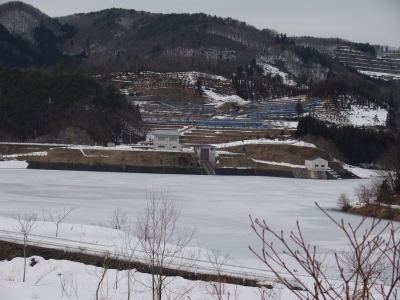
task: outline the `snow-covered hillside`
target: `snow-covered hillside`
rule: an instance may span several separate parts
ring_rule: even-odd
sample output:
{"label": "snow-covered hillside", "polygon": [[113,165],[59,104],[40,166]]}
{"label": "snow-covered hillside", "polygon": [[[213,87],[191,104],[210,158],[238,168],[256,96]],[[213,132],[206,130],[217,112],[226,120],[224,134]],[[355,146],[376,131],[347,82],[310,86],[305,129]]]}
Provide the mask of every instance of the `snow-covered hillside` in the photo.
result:
{"label": "snow-covered hillside", "polygon": [[351,105],[351,109],[343,109],[339,112],[332,113],[328,113],[325,111],[319,111],[313,114],[313,116],[319,119],[335,124],[345,125],[364,126],[371,126],[371,127],[379,125],[384,127],[386,120],[387,114],[387,110],[382,108],[373,109],[373,108],[354,106],[356,105]]}
{"label": "snow-covered hillside", "polygon": [[39,26],[44,25],[55,33],[58,33],[60,30],[59,24],[54,20],[31,5],[16,1],[0,5],[0,22],[9,32],[13,34],[21,37],[33,43],[35,42],[34,38],[34,34],[33,30]]}

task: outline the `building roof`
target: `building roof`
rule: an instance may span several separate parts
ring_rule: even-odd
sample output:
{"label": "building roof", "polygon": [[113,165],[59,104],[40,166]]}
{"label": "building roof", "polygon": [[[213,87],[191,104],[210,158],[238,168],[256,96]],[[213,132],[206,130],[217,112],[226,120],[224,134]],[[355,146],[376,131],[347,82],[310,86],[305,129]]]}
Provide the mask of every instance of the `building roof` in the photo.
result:
{"label": "building roof", "polygon": [[318,157],[315,156],[307,159],[305,160],[309,161],[313,161],[318,159],[322,159],[325,160],[325,159]]}
{"label": "building roof", "polygon": [[179,132],[176,130],[161,130],[157,129],[159,130],[155,130],[153,134],[155,135],[159,135],[176,136],[180,136]]}

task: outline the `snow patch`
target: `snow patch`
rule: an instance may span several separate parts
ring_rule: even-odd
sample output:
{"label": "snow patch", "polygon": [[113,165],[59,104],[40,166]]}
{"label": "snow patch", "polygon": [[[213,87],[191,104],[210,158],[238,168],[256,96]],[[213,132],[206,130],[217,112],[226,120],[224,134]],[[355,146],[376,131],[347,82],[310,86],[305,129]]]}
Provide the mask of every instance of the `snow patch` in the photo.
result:
{"label": "snow patch", "polygon": [[0,169],[25,169],[27,168],[29,164],[25,161],[11,160],[8,160],[4,161],[0,161]]}

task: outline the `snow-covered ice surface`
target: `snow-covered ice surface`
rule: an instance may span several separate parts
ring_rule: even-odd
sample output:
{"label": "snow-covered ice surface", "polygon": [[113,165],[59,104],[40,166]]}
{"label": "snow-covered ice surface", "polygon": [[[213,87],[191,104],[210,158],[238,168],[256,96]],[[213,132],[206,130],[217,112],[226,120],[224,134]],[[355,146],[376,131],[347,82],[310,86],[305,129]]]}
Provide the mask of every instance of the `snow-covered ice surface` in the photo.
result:
{"label": "snow-covered ice surface", "polygon": [[[181,175],[107,173],[65,171],[31,170],[0,170],[0,198],[1,208],[0,217],[11,218],[13,212],[39,212],[43,208],[50,212],[59,210],[64,205],[78,205],[79,209],[70,214],[67,220],[68,224],[84,224],[88,225],[108,220],[110,213],[119,206],[133,218],[140,209],[144,208],[146,201],[146,192],[159,188],[164,188],[174,195],[182,208],[180,223],[190,226],[196,226],[196,239],[200,247],[208,249],[217,248],[230,253],[233,261],[240,264],[257,267],[260,263],[248,251],[247,246],[256,244],[257,240],[251,232],[248,215],[267,219],[272,227],[285,230],[294,229],[296,219],[304,226],[305,235],[311,238],[310,242],[339,241],[333,226],[321,228],[320,224],[329,223],[315,206],[313,202],[319,202],[322,206],[335,210],[337,196],[344,191],[350,195],[355,194],[352,189],[365,181],[361,180],[323,181],[266,177],[193,176]],[[66,226],[60,230],[60,236],[77,238],[80,234]],[[333,211],[333,215],[351,220],[358,220],[358,216],[348,215]],[[107,238],[102,242],[113,244],[115,236],[111,241]],[[326,229],[332,230],[331,235],[324,235]],[[39,226],[34,233],[43,234]],[[43,235],[49,234],[48,229],[44,229]],[[86,229],[90,234],[94,234],[93,229]],[[100,240],[97,235],[89,240]]]}
{"label": "snow-covered ice surface", "polygon": [[[59,238],[113,246],[121,242],[117,231],[90,225],[109,220],[109,216],[115,208],[120,207],[133,219],[138,211],[144,208],[146,203],[146,193],[154,189],[168,189],[170,194],[175,196],[177,203],[183,207],[178,226],[196,226],[196,232],[192,246],[207,249],[220,249],[222,253],[230,253],[231,263],[252,268],[265,268],[248,249],[249,245],[258,250],[262,246],[250,227],[249,214],[256,218],[265,219],[272,229],[284,230],[286,234],[296,229],[296,219],[300,222],[305,239],[322,251],[334,248],[341,249],[347,246],[346,240],[339,230],[332,224],[314,204],[316,201],[336,219],[344,218],[345,222],[357,223],[362,217],[339,212],[336,205],[338,195],[345,192],[355,201],[354,187],[368,182],[368,180],[356,180],[326,181],[264,177],[205,176],[88,172],[37,170],[0,170],[0,229],[10,229],[12,213],[37,212],[41,219],[41,207],[48,212],[57,212],[65,205],[78,205],[79,209],[72,212],[60,228]],[[77,274],[86,274],[85,280],[80,280],[81,299],[89,299],[96,282],[78,263],[45,261],[28,270],[28,281],[25,285],[20,282],[20,275],[14,282],[0,281],[2,295],[8,295],[5,299],[31,299],[35,293],[42,299],[60,299],[59,281],[53,275],[46,277],[47,284],[35,285],[36,279],[51,265],[65,265],[64,269],[79,269]],[[20,268],[21,262],[14,261],[0,263],[1,279],[7,279],[12,272],[12,268]],[[40,221],[33,234],[54,237],[55,227],[48,222],[44,226]],[[240,288],[241,295],[238,299],[257,299],[253,289]],[[203,299],[204,292],[198,291],[196,286],[192,299]],[[283,249],[280,244],[276,244],[278,253],[282,253]],[[85,266],[90,272],[95,267]],[[295,299],[289,296],[281,299]],[[147,299],[144,294],[140,299]]]}

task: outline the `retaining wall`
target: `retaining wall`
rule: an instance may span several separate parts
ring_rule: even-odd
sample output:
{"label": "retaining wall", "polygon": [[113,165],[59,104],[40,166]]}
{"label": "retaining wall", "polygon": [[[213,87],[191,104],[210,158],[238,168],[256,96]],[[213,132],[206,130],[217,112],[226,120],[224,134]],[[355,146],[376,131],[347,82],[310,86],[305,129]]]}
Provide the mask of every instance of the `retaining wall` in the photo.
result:
{"label": "retaining wall", "polygon": [[58,170],[88,171],[109,172],[117,172],[140,173],[147,173],[170,174],[178,174],[201,175],[205,175],[204,169],[200,168],[187,168],[165,167],[155,167],[133,166],[106,165],[95,165],[83,164],[61,163],[54,163],[32,162],[28,162],[28,169],[35,169]]}
{"label": "retaining wall", "polygon": [[[79,171],[117,172],[140,173],[172,174],[202,175],[207,175],[203,168],[189,168],[167,167],[155,167],[133,166],[105,165],[74,164],[72,163],[57,163],[31,162],[28,161],[28,169],[64,170]],[[252,169],[221,168],[220,168],[215,168],[216,175],[247,176],[268,176],[273,177],[296,178],[291,171],[272,170]]]}
{"label": "retaining wall", "polygon": [[216,168],[215,170],[217,175],[226,175],[247,176],[263,176],[278,177],[291,178],[295,178],[292,172],[291,171],[271,170],[265,169],[267,170],[259,169],[246,169],[226,168]]}

